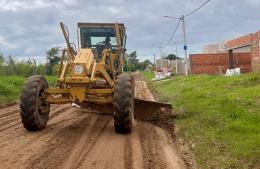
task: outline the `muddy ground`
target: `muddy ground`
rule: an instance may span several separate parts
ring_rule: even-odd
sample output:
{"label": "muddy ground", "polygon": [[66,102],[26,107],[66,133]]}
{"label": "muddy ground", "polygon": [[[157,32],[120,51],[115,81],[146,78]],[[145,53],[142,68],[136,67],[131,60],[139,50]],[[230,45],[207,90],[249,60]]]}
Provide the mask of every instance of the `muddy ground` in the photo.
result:
{"label": "muddy ground", "polygon": [[[178,153],[175,141],[170,132],[155,125],[148,122],[144,122],[135,120],[134,129],[132,133],[127,135],[118,134],[114,132],[113,121],[112,116],[99,114],[90,110],[84,110],[68,105],[52,105],[50,116],[47,126],[44,130],[35,132],[29,132],[23,128],[20,117],[18,103],[8,107],[0,109],[0,168],[22,168],[26,169],[35,168],[40,169],[46,168],[50,169],[65,168],[96,168],[101,169],[105,168],[110,169],[140,169],[144,168],[151,169],[178,169],[191,168],[191,166],[187,166],[187,161]],[[153,96],[147,87],[146,83],[140,78],[136,77],[136,97],[143,98],[150,100],[154,100]]]}

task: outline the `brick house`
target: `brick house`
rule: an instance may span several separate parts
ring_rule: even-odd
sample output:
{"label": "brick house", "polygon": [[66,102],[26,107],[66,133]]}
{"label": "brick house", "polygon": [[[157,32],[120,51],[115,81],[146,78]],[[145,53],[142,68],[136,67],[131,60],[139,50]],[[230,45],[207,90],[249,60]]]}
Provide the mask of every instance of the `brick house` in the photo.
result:
{"label": "brick house", "polygon": [[[221,50],[220,52],[219,48],[212,48],[209,50],[205,50],[205,47],[203,47],[203,54],[191,54],[189,58],[190,64],[190,72],[193,74],[200,74],[204,73],[209,74],[220,74],[224,73],[229,68],[234,68],[239,67],[242,73],[253,71],[260,71],[260,31],[252,34],[245,35],[231,40],[225,41],[225,51]],[[213,51],[217,49],[219,51]]]}

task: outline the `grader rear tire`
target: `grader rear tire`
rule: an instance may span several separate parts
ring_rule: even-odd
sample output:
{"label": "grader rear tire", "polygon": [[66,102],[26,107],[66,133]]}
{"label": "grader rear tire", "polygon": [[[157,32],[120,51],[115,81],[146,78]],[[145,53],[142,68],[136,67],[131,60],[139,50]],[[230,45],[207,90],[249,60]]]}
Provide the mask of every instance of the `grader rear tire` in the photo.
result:
{"label": "grader rear tire", "polygon": [[40,76],[32,76],[27,79],[27,81],[24,86],[22,92],[20,99],[20,109],[21,109],[20,113],[23,125],[28,131],[34,131],[43,129],[46,125],[49,117],[50,107],[50,106],[46,101],[46,97],[44,94],[44,90],[48,88],[48,83],[46,79],[44,77]]}
{"label": "grader rear tire", "polygon": [[120,75],[116,81],[116,84],[114,94],[114,123],[115,131],[118,133],[131,133],[133,124],[134,117],[134,92],[133,81],[131,77],[130,76]]}

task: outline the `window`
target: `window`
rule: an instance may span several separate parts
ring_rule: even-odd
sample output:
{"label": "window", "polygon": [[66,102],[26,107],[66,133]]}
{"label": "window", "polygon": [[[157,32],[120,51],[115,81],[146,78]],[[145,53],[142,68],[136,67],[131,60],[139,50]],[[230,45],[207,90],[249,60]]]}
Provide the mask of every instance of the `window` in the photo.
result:
{"label": "window", "polygon": [[117,44],[116,38],[115,35],[115,30],[112,28],[82,28],[80,29],[81,41],[81,46],[82,48],[95,47],[99,45],[105,45],[116,46]]}

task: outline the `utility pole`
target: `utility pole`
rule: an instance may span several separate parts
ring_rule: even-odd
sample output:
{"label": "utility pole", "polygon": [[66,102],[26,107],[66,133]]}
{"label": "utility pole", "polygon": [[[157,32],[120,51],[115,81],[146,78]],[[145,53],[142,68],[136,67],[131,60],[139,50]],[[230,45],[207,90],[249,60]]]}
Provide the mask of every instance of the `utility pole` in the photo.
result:
{"label": "utility pole", "polygon": [[185,58],[185,75],[188,75],[188,66],[187,51],[187,45],[186,38],[185,23],[185,19],[184,21],[185,16],[184,15],[179,19],[181,19],[183,28],[183,32],[184,44]]}
{"label": "utility pole", "polygon": [[177,65],[175,65],[176,69],[176,74],[178,74],[178,65],[177,52],[177,42],[175,40],[176,52],[175,54],[176,58],[175,62],[177,62],[175,64]]}
{"label": "utility pole", "polygon": [[[168,16],[163,16],[166,17],[174,19],[177,19],[182,22],[183,33],[184,45],[185,59],[184,57],[185,63],[185,75],[188,75],[188,66],[187,51],[187,46],[186,37],[185,22],[185,17],[188,15],[184,16],[186,15],[183,15],[179,18]],[[178,27],[179,23],[178,25],[177,23],[177,29]]]}
{"label": "utility pole", "polygon": [[160,62],[160,68],[162,71],[162,61],[163,55],[162,46],[158,47],[160,48],[161,55]]}
{"label": "utility pole", "polygon": [[160,48],[161,56],[162,59],[163,55],[162,47],[158,47]]}
{"label": "utility pole", "polygon": [[180,22],[181,21],[182,21],[183,31],[184,43],[185,59],[185,66],[186,64],[185,68],[186,67],[185,73],[187,76],[189,72],[188,71],[188,67],[189,65],[187,57],[187,48],[186,39],[185,24],[185,17],[187,17],[193,14],[199,10],[211,0],[208,0],[202,4],[198,7],[196,8],[192,11],[186,14],[181,16],[181,17],[165,16],[162,17],[166,17],[174,19],[179,20],[179,21],[173,34],[170,39],[169,44],[172,39],[174,35],[175,34]]}
{"label": "utility pole", "polygon": [[174,42],[175,44],[176,49],[175,54],[177,58],[178,52],[177,53],[178,48],[177,50],[178,45],[177,47],[177,42],[176,41]]}
{"label": "utility pole", "polygon": [[155,70],[157,70],[156,60],[156,56],[155,53],[153,54],[154,66]]}
{"label": "utility pole", "polygon": [[181,17],[165,16],[162,17],[166,17],[174,19],[179,20],[179,21],[175,30],[171,38],[170,39],[169,44],[170,42],[172,39],[172,38],[176,32],[177,29],[179,25],[180,21],[182,21],[183,28],[184,44],[185,57],[186,67],[185,65],[186,69],[185,74],[188,75],[188,66],[187,51],[186,37],[185,26],[185,20],[184,22],[185,17],[187,17],[193,14],[199,10],[211,0],[208,0],[202,4],[198,7],[196,8],[192,11],[186,14],[181,16]]}

